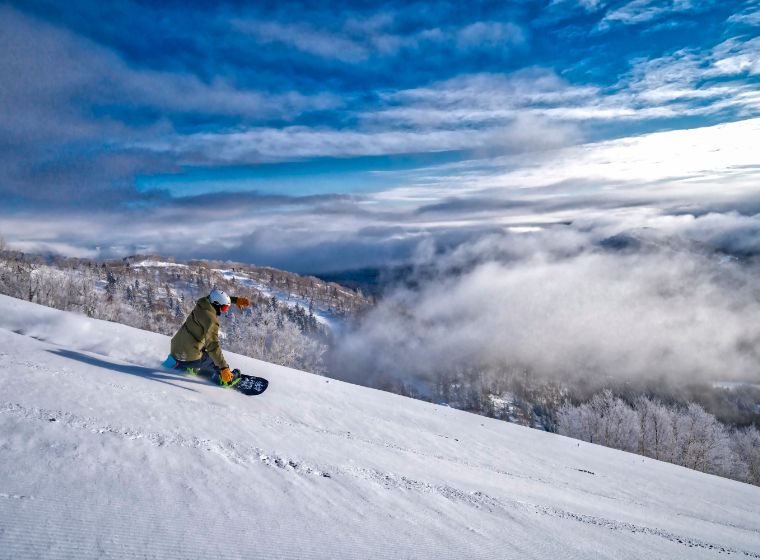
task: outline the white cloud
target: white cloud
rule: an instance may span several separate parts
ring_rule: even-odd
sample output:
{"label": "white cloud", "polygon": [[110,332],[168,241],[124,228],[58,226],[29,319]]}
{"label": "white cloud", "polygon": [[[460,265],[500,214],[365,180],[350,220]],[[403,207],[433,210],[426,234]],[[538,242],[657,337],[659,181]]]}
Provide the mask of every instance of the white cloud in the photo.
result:
{"label": "white cloud", "polygon": [[418,290],[401,290],[384,300],[345,342],[340,360],[363,372],[403,376],[455,371],[458,366],[487,369],[527,367],[532,374],[544,378],[590,378],[604,383],[614,379],[666,379],[673,382],[752,378],[756,375],[756,318],[760,308],[755,288],[757,269],[694,251],[670,249],[667,244],[632,253],[599,252],[593,249],[593,236],[572,227],[545,233],[492,237],[459,249],[457,258],[437,257],[430,265],[445,259],[447,268],[461,272],[422,283]]}
{"label": "white cloud", "polygon": [[467,49],[475,47],[483,47],[491,49],[516,45],[520,45],[526,41],[525,33],[520,27],[512,23],[492,22],[477,22],[466,26],[457,31],[457,40],[460,48]]}
{"label": "white cloud", "polygon": [[606,5],[606,1],[602,0],[578,0],[578,4],[588,11],[593,11],[597,10]]}
{"label": "white cloud", "polygon": [[[94,106],[101,107],[125,105],[133,109],[157,109],[165,115],[181,112],[224,115],[252,119],[275,116],[288,119],[310,109],[323,110],[341,105],[337,97],[327,94],[305,95],[294,91],[275,94],[236,87],[221,77],[207,83],[190,74],[133,67],[113,51],[69,31],[32,18],[11,8],[0,8],[0,75],[14,77],[5,81],[0,92],[0,111],[4,117],[0,126],[22,130],[27,136],[34,125],[43,127],[39,134],[44,138],[61,118],[67,121],[62,134],[70,136],[66,130],[79,129],[95,137],[110,129],[117,137],[136,132],[137,126],[121,125],[106,116],[98,122],[85,112]],[[13,121],[19,121],[19,127],[11,127]]]}
{"label": "white cloud", "polygon": [[284,24],[272,21],[252,21],[236,20],[234,24],[237,29],[253,36],[260,44],[277,43],[295,48],[302,52],[350,63],[356,63],[366,60],[371,52],[359,42],[332,32],[318,30],[305,23],[292,23]]}
{"label": "white cloud", "polygon": [[739,24],[753,26],[760,26],[760,3],[756,0],[748,0],[746,3],[746,8],[742,11],[734,14],[727,19],[727,23],[734,24]]}
{"label": "white cloud", "polygon": [[8,244],[8,249],[31,254],[44,255],[50,254],[61,255],[75,258],[92,259],[100,257],[99,250],[80,246],[75,244],[61,243],[50,241],[40,241],[38,242],[25,240],[13,241]]}
{"label": "white cloud", "polygon": [[756,147],[760,144],[760,118],[700,128],[663,132],[567,148],[549,158],[494,179],[523,187],[544,186],[572,179],[584,179],[603,182],[609,185],[643,185],[662,182],[679,183],[692,182],[697,180],[718,182],[734,172],[744,170],[753,179],[758,178],[758,160]]}
{"label": "white cloud", "polygon": [[706,9],[712,4],[712,0],[704,0],[697,2],[690,0],[632,0],[624,5],[608,12],[596,27],[596,31],[605,31],[617,24],[624,25],[631,25],[645,23],[656,20],[665,16],[682,13],[697,12]]}
{"label": "white cloud", "polygon": [[552,72],[540,68],[516,73],[508,76],[491,74],[464,75],[423,87],[388,93],[382,97],[386,107],[361,115],[366,122],[386,123],[425,127],[468,126],[473,124],[506,121],[531,112],[539,118],[546,109],[558,106],[571,107],[586,104],[598,95],[598,89],[590,86],[572,86]]}
{"label": "white cloud", "polygon": [[644,118],[653,111],[660,111],[663,116],[687,116],[708,115],[730,110],[742,115],[753,116],[760,112],[760,99],[756,85],[746,79],[760,72],[760,38],[743,39],[731,38],[709,49],[682,49],[668,55],[652,59],[632,61],[631,71],[622,77],[615,87],[616,93],[606,98],[607,103],[625,102]]}
{"label": "white cloud", "polygon": [[607,0],[552,0],[546,10],[552,11],[559,9],[567,8],[569,6],[573,9],[578,7],[584,11],[589,12],[595,12],[607,6]]}
{"label": "white cloud", "polygon": [[527,42],[526,31],[513,22],[479,21],[467,25],[426,28],[422,27],[405,33],[399,33],[392,30],[395,14],[387,12],[379,12],[363,20],[350,18],[331,28],[318,28],[307,22],[290,21],[286,22],[236,19],[231,23],[234,29],[252,37],[260,44],[280,44],[321,58],[335,60],[350,64],[362,63],[373,57],[397,56],[403,49],[417,51],[426,46],[434,47],[455,45],[460,51],[487,50],[509,51]]}
{"label": "white cloud", "polygon": [[660,217],[667,208],[710,208],[712,204],[730,208],[740,208],[743,201],[754,196],[760,183],[760,168],[756,147],[760,142],[760,118],[688,130],[671,131],[531,153],[449,164],[407,173],[403,181],[405,186],[373,195],[374,199],[397,204],[434,206],[442,201],[453,200],[445,209],[420,214],[414,222],[419,227],[444,229],[456,226],[491,225],[495,227],[534,226],[582,220],[611,220],[611,228],[642,226]]}
{"label": "white cloud", "polygon": [[572,85],[548,69],[535,68],[506,75],[484,74],[465,75],[417,88],[388,93],[383,96],[383,107],[359,115],[363,122],[380,126],[401,126],[419,129],[452,128],[471,126],[488,126],[521,116],[558,123],[565,122],[585,123],[589,121],[642,121],[677,117],[702,116],[730,110],[746,117],[760,111],[757,88],[744,78],[756,73],[760,58],[760,40],[729,39],[707,51],[679,51],[671,55],[650,60],[633,61],[633,69],[611,88]]}
{"label": "white cloud", "polygon": [[[271,202],[265,207],[256,196],[239,195],[220,207],[209,208],[202,200],[171,203],[134,212],[51,215],[43,213],[21,217],[3,216],[0,232],[11,244],[24,242],[27,249],[52,248],[71,255],[74,248],[88,248],[75,254],[126,254],[135,250],[186,256],[224,253],[224,257],[279,264],[284,267],[310,267],[316,270],[402,261],[414,254],[414,247],[424,240],[452,238],[451,245],[482,236],[484,231],[542,231],[542,243],[523,246],[522,259],[535,250],[546,250],[547,236],[560,223],[576,223],[576,235],[551,241],[560,253],[570,253],[586,238],[582,231],[594,231],[595,239],[632,228],[651,227],[711,244],[723,243],[737,250],[750,246],[760,251],[760,224],[757,219],[717,218],[696,220],[691,216],[667,216],[669,209],[677,206],[679,213],[722,206],[742,209],[742,200],[759,199],[760,168],[754,147],[760,142],[760,118],[713,127],[660,133],[540,152],[446,165],[419,171],[388,174],[405,188],[337,200],[304,200],[294,204]],[[333,141],[335,149],[348,150],[348,144],[367,143],[362,149],[369,149],[374,137],[311,138],[311,151]],[[417,212],[419,208],[449,202],[448,207],[435,212]],[[192,204],[193,222],[186,221],[188,205]],[[196,223],[204,222],[203,235],[198,238]],[[760,211],[760,200],[754,200],[755,207]]]}
{"label": "white cloud", "polygon": [[88,204],[111,205],[136,196],[130,187],[136,175],[176,170],[175,162],[133,146],[176,133],[174,123],[189,115],[246,123],[274,119],[286,121],[311,110],[335,109],[346,101],[326,92],[307,95],[294,91],[271,93],[238,87],[221,77],[205,81],[190,73],[153,70],[132,65],[114,51],[68,30],[34,18],[9,7],[0,7],[0,75],[3,79],[0,89],[0,135],[4,140],[0,155],[0,166],[3,170],[2,194],[47,205],[54,201],[76,201],[84,191],[99,194],[89,197]]}
{"label": "white cloud", "polygon": [[760,37],[756,37],[746,41],[733,38],[725,41],[714,48],[712,52],[712,63],[707,76],[733,76],[746,74],[751,76],[760,74]]}
{"label": "white cloud", "polygon": [[254,128],[238,131],[215,133],[200,133],[173,137],[165,141],[142,143],[135,146],[159,152],[174,152],[182,159],[182,154],[202,154],[211,161],[243,163],[269,162],[318,157],[346,157],[459,150],[476,150],[488,152],[521,151],[562,145],[578,137],[573,127],[552,125],[549,136],[550,124],[528,115],[516,119],[514,114],[511,120],[476,128],[464,126],[417,129],[396,128],[355,130],[321,129],[297,126],[281,128]]}

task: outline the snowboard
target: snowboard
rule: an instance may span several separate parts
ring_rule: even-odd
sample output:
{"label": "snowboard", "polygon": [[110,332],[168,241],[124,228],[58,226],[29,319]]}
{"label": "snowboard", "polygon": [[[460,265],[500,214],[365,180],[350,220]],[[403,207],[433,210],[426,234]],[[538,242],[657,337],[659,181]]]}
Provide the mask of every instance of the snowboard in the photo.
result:
{"label": "snowboard", "polygon": [[[268,388],[268,380],[264,378],[249,375],[241,373],[236,367],[233,371],[237,380],[231,385],[221,385],[225,388],[232,388],[245,395],[260,395]],[[214,378],[214,372],[205,370],[193,370],[189,369],[185,371],[187,375],[194,376],[201,376]],[[176,371],[183,371],[175,369],[176,361],[170,355],[162,364],[163,367]]]}

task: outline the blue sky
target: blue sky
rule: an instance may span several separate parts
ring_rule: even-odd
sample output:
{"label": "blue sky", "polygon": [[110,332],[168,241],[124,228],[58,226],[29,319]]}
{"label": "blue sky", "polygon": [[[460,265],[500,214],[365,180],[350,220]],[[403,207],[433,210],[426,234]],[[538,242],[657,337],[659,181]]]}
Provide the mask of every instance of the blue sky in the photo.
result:
{"label": "blue sky", "polygon": [[680,213],[753,212],[759,161],[746,146],[760,143],[760,3],[756,1],[549,0],[540,2],[256,3],[13,2],[0,7],[0,155],[0,233],[9,245],[26,250],[108,257],[141,251],[189,257],[230,258],[310,272],[404,262],[431,244],[448,246],[502,231],[608,218],[614,210],[621,228]]}

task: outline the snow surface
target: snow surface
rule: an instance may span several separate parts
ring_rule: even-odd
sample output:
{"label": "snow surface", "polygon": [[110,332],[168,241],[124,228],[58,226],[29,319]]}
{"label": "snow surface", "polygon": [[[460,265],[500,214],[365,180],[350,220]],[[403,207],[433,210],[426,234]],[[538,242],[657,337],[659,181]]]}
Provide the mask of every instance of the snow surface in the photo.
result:
{"label": "snow surface", "polygon": [[0,553],[1,559],[180,558],[470,559],[705,558],[760,558],[760,488],[543,432],[228,354],[232,366],[270,378],[270,389],[260,397],[249,397],[156,367],[169,348],[166,337],[0,296]]}

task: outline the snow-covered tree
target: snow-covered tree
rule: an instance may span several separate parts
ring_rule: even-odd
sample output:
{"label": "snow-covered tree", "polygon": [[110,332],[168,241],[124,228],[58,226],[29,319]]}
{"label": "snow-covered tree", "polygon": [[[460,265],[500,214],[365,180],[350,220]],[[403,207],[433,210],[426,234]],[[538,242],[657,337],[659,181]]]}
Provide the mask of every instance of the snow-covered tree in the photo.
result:
{"label": "snow-covered tree", "polygon": [[640,396],[635,403],[635,409],[638,415],[639,423],[639,438],[638,453],[655,459],[669,461],[673,459],[675,436],[674,430],[675,420],[673,411],[658,400],[652,400],[645,396]]}
{"label": "snow-covered tree", "polygon": [[735,456],[738,470],[735,474],[739,480],[743,480],[751,484],[760,485],[760,430],[752,426],[742,430],[738,430],[733,434],[731,443],[733,452]]}
{"label": "snow-covered tree", "polygon": [[634,452],[638,448],[639,432],[639,422],[637,413],[621,399],[617,397],[609,390],[605,390],[593,396],[589,403],[584,403],[577,406],[567,405],[560,409],[558,416],[559,430],[561,434],[610,447]]}
{"label": "snow-covered tree", "polygon": [[718,474],[730,471],[731,452],[729,436],[726,429],[714,416],[708,413],[698,404],[690,403],[684,412],[678,415],[675,424],[675,444],[676,454],[673,461],[689,468],[706,472]]}

